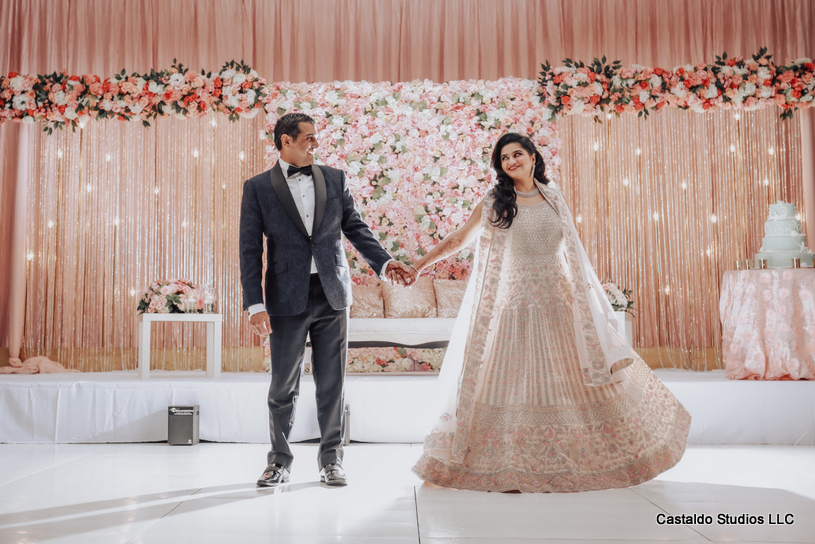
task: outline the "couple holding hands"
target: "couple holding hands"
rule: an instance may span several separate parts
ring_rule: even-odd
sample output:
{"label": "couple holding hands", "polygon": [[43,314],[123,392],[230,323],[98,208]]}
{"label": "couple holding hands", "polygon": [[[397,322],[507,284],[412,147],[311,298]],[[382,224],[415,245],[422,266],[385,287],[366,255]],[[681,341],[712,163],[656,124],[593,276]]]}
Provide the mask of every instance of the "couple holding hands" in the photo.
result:
{"label": "couple holding hands", "polygon": [[[615,330],[613,313],[582,246],[561,192],[547,179],[542,158],[529,138],[509,132],[498,140],[491,159],[498,181],[461,229],[449,235],[411,267],[392,259],[358,214],[343,171],[312,163],[318,143],[315,122],[304,113],[282,115],[274,128],[274,141],[281,158],[273,168],[245,182],[240,215],[240,263],[244,302],[254,334],[270,337],[272,365],[268,401],[271,450],[257,486],[276,486],[288,482],[293,458],[288,439],[293,424],[307,334],[310,338],[320,440],[318,460],[321,481],[334,487],[348,484],[343,468],[344,382],[347,351],[348,308],[352,302],[350,273],[341,238],[346,237],[381,278],[411,286],[424,268],[463,249],[480,235],[478,257],[438,382],[448,390],[439,394],[441,416],[425,442],[425,451],[413,470],[426,481],[445,486],[488,491],[575,491],[636,485],[675,465],[684,451],[691,417]],[[264,235],[267,267],[263,278]]]}

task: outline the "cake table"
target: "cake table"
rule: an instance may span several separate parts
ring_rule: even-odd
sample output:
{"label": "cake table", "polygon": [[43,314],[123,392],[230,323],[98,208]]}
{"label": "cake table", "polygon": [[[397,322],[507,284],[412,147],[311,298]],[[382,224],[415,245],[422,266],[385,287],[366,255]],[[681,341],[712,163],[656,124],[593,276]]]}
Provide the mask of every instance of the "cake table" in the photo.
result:
{"label": "cake table", "polygon": [[815,379],[815,269],[811,268],[728,271],[724,274],[720,302],[720,314],[722,325],[723,358],[727,377],[731,379],[784,380]]}

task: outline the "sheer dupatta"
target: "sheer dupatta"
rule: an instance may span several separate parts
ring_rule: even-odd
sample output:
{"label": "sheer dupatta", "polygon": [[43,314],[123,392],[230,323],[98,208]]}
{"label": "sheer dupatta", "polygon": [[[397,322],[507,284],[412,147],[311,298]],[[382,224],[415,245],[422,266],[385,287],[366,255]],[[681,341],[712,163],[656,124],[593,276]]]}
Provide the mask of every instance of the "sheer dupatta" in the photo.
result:
{"label": "sheer dupatta", "polygon": [[[445,357],[437,384],[436,395],[440,417],[424,441],[425,454],[447,461],[461,463],[467,451],[475,404],[480,392],[483,377],[481,371],[482,363],[490,354],[501,295],[502,272],[512,246],[512,229],[496,228],[489,223],[494,216],[492,196],[488,194],[483,203],[481,230],[473,270]],[[620,379],[622,370],[633,362],[637,355],[616,330],[616,318],[579,238],[570,212],[562,194],[553,181],[549,185],[537,184],[542,194],[558,213],[563,231],[561,260],[570,282],[578,353],[584,384],[588,386],[604,385]]]}

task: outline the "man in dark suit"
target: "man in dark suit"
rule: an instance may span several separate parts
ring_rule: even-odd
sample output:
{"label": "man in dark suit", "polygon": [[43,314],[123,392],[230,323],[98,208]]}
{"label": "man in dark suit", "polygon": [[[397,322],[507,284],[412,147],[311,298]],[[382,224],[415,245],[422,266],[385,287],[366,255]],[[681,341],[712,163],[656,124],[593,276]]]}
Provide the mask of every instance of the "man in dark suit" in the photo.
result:
{"label": "man in dark suit", "polygon": [[[249,310],[251,329],[260,336],[271,335],[271,384],[268,398],[271,446],[267,459],[268,466],[258,481],[258,486],[274,486],[287,482],[293,458],[288,439],[293,424],[307,334],[311,338],[313,374],[316,388],[317,416],[321,435],[318,456],[321,481],[329,485],[346,485],[346,477],[342,468],[344,421],[343,389],[347,352],[347,309],[352,302],[350,274],[341,238],[343,234],[380,276],[404,285],[415,282],[416,271],[396,261],[384,250],[357,212],[343,171],[313,164],[313,154],[318,145],[314,120],[304,114],[286,114],[279,119],[274,130],[275,145],[280,152],[280,160],[273,168],[245,182],[240,216],[240,265],[245,309]],[[263,237],[266,241],[265,302],[263,294]]]}

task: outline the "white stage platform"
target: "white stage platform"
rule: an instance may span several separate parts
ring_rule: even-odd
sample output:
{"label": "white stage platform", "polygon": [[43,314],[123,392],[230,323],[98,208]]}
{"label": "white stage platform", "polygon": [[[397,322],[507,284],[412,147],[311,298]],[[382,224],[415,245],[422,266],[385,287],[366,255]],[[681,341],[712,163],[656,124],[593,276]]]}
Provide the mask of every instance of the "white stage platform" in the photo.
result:
{"label": "white stage platform", "polygon": [[[269,382],[269,374],[223,373],[220,379],[207,379],[203,372],[152,372],[150,380],[142,380],[133,372],[38,375],[3,375],[0,379],[0,443],[89,443],[166,441],[167,435],[167,406],[200,404],[200,438],[207,441],[268,443],[266,399]],[[689,442],[696,445],[748,444],[815,445],[815,382],[776,382],[734,381],[726,379],[724,371],[702,372],[658,369],[657,374],[693,416]],[[421,442],[433,419],[435,375],[351,375],[347,377],[346,402],[350,407],[350,439],[365,442],[404,443]],[[297,442],[318,437],[312,377],[304,375],[292,439]]]}

